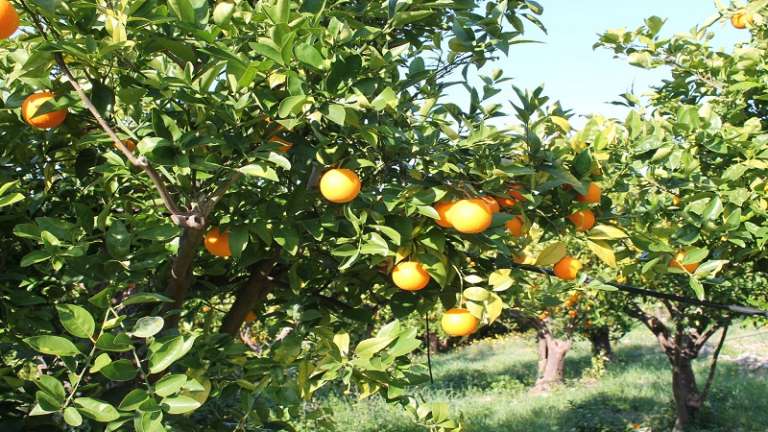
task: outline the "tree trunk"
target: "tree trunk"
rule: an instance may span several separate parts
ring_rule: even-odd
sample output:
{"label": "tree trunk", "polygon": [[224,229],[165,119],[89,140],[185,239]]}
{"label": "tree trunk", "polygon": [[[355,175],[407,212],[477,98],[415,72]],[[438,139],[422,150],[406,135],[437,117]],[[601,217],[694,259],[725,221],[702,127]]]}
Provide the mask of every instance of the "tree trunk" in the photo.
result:
{"label": "tree trunk", "polygon": [[613,359],[613,353],[612,349],[609,329],[606,327],[600,327],[589,333],[589,339],[592,345],[592,353],[594,357],[601,357],[609,361]]}
{"label": "tree trunk", "polygon": [[[204,232],[200,230],[189,228],[185,228],[180,239],[177,255],[173,262],[170,272],[168,283],[166,291],[166,295],[175,301],[166,307],[167,310],[176,309],[182,309],[187,293],[192,282],[192,271],[194,259],[199,252],[199,248],[202,243]],[[177,327],[180,317],[180,313],[178,312],[166,318],[166,328]]]}
{"label": "tree trunk", "polygon": [[692,366],[692,360],[679,355],[672,359],[673,373],[673,391],[675,402],[676,411],[675,432],[681,432],[686,430],[701,405],[700,394],[696,382],[696,378]]}
{"label": "tree trunk", "polygon": [[249,312],[255,309],[260,309],[264,302],[269,291],[272,287],[274,283],[269,274],[275,263],[271,261],[268,261],[256,266],[251,269],[252,273],[249,279],[238,291],[235,301],[228,312],[223,319],[220,329],[220,333],[226,333],[234,336],[238,335],[239,331]]}
{"label": "tree trunk", "polygon": [[548,334],[539,334],[539,365],[538,363],[539,374],[538,378],[532,390],[533,393],[545,393],[564,382],[564,378],[565,358],[573,343],[569,340],[558,340]]}

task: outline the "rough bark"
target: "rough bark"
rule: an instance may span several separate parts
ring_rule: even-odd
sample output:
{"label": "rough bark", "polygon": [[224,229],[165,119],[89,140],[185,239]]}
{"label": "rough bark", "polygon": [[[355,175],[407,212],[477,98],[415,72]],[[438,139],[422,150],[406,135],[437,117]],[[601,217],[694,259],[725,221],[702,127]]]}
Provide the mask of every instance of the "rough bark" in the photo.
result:
{"label": "rough bark", "polygon": [[235,301],[228,312],[223,319],[219,332],[229,334],[236,337],[249,311],[260,308],[269,292],[275,283],[270,275],[274,262],[270,260],[257,265],[253,267],[251,276],[247,282],[238,290]]}
{"label": "rough bark", "polygon": [[607,360],[613,360],[613,354],[610,336],[610,330],[606,327],[601,327],[593,330],[588,336],[592,346],[592,355],[596,357],[601,357]]}
{"label": "rough bark", "polygon": [[557,386],[563,384],[564,380],[565,358],[572,345],[572,341],[568,340],[562,340],[554,338],[547,330],[539,332],[539,376],[532,390],[535,394],[545,393]]}
{"label": "rough bark", "polygon": [[696,378],[692,368],[692,360],[684,356],[678,356],[673,362],[673,392],[675,400],[676,416],[674,431],[685,431],[697,413],[701,405],[700,394],[696,382]]}

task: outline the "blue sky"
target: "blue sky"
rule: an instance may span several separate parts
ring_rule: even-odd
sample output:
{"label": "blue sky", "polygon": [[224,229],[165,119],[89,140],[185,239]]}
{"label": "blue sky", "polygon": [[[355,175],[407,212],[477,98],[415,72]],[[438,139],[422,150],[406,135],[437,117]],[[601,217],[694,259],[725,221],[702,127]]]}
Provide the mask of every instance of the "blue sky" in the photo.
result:
{"label": "blue sky", "polygon": [[[539,0],[545,9],[542,19],[549,33],[543,33],[531,25],[526,36],[544,43],[517,45],[510,49],[510,56],[483,68],[486,73],[496,67],[502,68],[506,76],[514,78],[513,84],[522,88],[533,88],[543,83],[547,94],[578,114],[601,113],[608,116],[623,118],[626,114],[626,109],[606,103],[634,87],[635,94],[642,94],[653,84],[659,82],[666,74],[660,70],[648,71],[628,65],[624,59],[615,59],[608,49],[591,49],[600,33],[610,28],[622,28],[633,29],[642,24],[643,19],[654,14],[668,20],[662,33],[668,35],[690,30],[694,25],[703,23],[717,12],[713,0]],[[713,43],[715,47],[728,48],[738,41],[748,39],[749,31],[733,29],[729,24],[716,23],[712,28],[717,35]],[[493,100],[500,103],[515,99],[513,91],[505,84],[503,93]],[[458,87],[450,91],[450,97],[466,101]],[[579,124],[583,122],[574,119],[573,123]]]}

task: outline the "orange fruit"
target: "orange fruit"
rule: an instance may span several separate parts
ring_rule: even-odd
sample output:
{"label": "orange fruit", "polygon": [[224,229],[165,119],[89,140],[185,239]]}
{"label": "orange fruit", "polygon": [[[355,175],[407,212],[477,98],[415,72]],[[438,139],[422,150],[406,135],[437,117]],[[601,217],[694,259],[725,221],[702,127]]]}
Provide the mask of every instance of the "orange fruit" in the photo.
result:
{"label": "orange fruit", "polygon": [[601,199],[601,195],[602,191],[599,185],[595,182],[591,182],[587,189],[587,193],[584,195],[579,194],[577,197],[577,201],[584,203],[599,203]]}
{"label": "orange fruit", "polygon": [[672,204],[677,207],[679,207],[681,203],[681,198],[678,196],[674,196],[672,200]]}
{"label": "orange fruit", "polygon": [[684,251],[679,251],[675,256],[669,263],[669,267],[676,268],[687,271],[689,273],[694,273],[701,263],[698,262],[683,265],[682,262],[685,258],[686,254]]}
{"label": "orange fruit", "polygon": [[465,199],[454,203],[446,213],[446,217],[449,223],[458,231],[463,233],[472,234],[480,233],[486,230],[492,224],[492,213],[484,201],[480,199]]}
{"label": "orange fruit", "polygon": [[282,146],[277,150],[280,152],[285,153],[289,152],[292,148],[294,144],[282,138],[277,136],[274,136],[269,139],[268,143],[274,143],[279,144]]}
{"label": "orange fruit", "polygon": [[583,210],[577,211],[567,217],[573,224],[577,231],[581,232],[588,231],[594,227],[596,220],[594,213],[590,209]]}
{"label": "orange fruit", "polygon": [[14,7],[6,0],[0,0],[0,40],[8,38],[15,33],[19,26],[19,17]]}
{"label": "orange fruit", "polygon": [[524,233],[524,220],[522,216],[517,215],[511,219],[506,222],[506,227],[510,234],[514,237],[521,237]]}
{"label": "orange fruit", "polygon": [[578,316],[578,312],[575,310],[569,310],[568,312],[568,316],[572,319],[574,319]]}
{"label": "orange fruit", "polygon": [[410,261],[400,263],[392,270],[392,280],[397,287],[406,291],[418,291],[425,288],[429,284],[430,276],[422,264],[418,262]]}
{"label": "orange fruit", "polygon": [[447,311],[442,315],[441,324],[444,332],[450,336],[460,337],[470,335],[476,331],[480,321],[467,310],[460,308],[455,308]]}
{"label": "orange fruit", "polygon": [[752,25],[754,22],[754,15],[745,11],[739,11],[731,17],[731,22],[734,28],[739,29],[745,29],[748,25]]}
{"label": "orange fruit", "polygon": [[570,256],[566,256],[559,261],[555,264],[553,269],[556,276],[563,280],[575,280],[577,277],[579,272],[583,266],[580,261]]}
{"label": "orange fruit", "polygon": [[515,183],[511,185],[506,194],[512,198],[497,197],[496,199],[499,205],[504,208],[514,207],[518,203],[526,200],[520,191],[523,190],[523,185]]}
{"label": "orange fruit", "polygon": [[489,196],[483,196],[479,198],[479,199],[486,203],[489,209],[492,213],[496,213],[500,212],[500,205],[498,201],[493,197]]}
{"label": "orange fruit", "polygon": [[440,226],[446,228],[453,228],[452,224],[448,221],[447,217],[447,213],[454,203],[453,201],[444,201],[437,203],[434,207],[440,217],[436,222]]}
{"label": "orange fruit", "polygon": [[127,140],[122,140],[122,144],[131,152],[134,152],[136,148],[137,145],[136,145],[135,141],[134,141],[130,139],[125,139]]}
{"label": "orange fruit", "polygon": [[538,318],[543,321],[549,318],[549,312],[545,311],[538,315]]}
{"label": "orange fruit", "polygon": [[211,311],[211,307],[207,305],[206,305],[202,307],[201,310],[203,313],[207,313]]}
{"label": "orange fruit", "polygon": [[55,97],[54,93],[47,91],[35,93],[27,97],[24,101],[21,108],[22,115],[25,121],[32,126],[41,129],[49,129],[58,127],[63,123],[67,116],[67,109],[63,109],[42,114],[36,114],[40,107],[49,101],[53,101]]}
{"label": "orange fruit", "polygon": [[256,313],[251,310],[250,312],[249,310],[244,319],[244,322],[249,323],[254,321],[258,318],[257,317]]}
{"label": "orange fruit", "polygon": [[227,257],[231,256],[231,252],[229,244],[229,232],[221,232],[218,227],[214,227],[205,235],[204,242],[205,247],[212,255],[220,257]]}
{"label": "orange fruit", "polygon": [[358,195],[361,189],[361,182],[357,174],[353,171],[349,169],[331,169],[324,174],[320,181],[320,193],[329,201],[335,203],[348,203],[355,199]]}

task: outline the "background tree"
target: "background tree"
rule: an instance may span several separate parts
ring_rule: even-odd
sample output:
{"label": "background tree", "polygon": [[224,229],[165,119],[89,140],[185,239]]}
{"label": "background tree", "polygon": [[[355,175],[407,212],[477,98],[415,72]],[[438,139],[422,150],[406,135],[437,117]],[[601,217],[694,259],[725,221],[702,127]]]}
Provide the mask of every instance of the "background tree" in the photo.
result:
{"label": "background tree", "polygon": [[[725,304],[753,304],[765,294],[756,293],[753,272],[765,259],[768,238],[765,178],[768,166],[761,95],[766,32],[763,23],[764,2],[756,1],[743,8],[721,9],[719,15],[689,34],[666,38],[661,35],[663,20],[653,16],[635,31],[612,30],[602,35],[598,46],[605,46],[628,57],[632,64],[646,68],[669,66],[672,77],[655,88],[646,108],[636,97],[625,95],[625,103],[634,108],[625,121],[626,134],[621,141],[626,143],[624,164],[630,168],[617,186],[613,198],[622,213],[621,224],[631,235],[617,253],[629,282],[646,285],[657,291],[680,294]],[[703,388],[698,386],[691,364],[711,337],[722,330],[721,343],[735,316],[729,312],[662,301],[666,317],[651,312],[650,304],[639,303],[630,312],[654,333],[672,365],[673,389],[677,411],[676,430],[685,430],[705,400],[713,378],[718,349],[715,353],[711,371]],[[709,45],[711,25],[739,14],[749,14],[746,25],[752,33],[752,40],[726,52],[714,50]]]}

